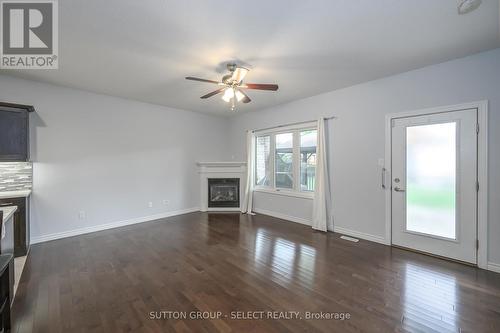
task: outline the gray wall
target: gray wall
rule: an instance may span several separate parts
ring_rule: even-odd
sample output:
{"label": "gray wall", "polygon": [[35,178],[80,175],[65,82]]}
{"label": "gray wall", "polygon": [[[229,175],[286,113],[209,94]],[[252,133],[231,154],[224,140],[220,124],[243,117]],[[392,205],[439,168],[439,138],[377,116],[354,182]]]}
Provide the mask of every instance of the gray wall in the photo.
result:
{"label": "gray wall", "polygon": [[[489,262],[500,263],[500,175],[500,82],[500,49],[491,51],[366,83],[335,91],[257,112],[248,113],[232,118],[231,140],[233,144],[232,153],[237,160],[245,157],[245,130],[261,128],[298,121],[315,119],[322,115],[335,115],[339,119],[331,120],[329,145],[331,154],[333,207],[335,226],[382,239],[385,234],[385,203],[384,192],[380,187],[380,169],[377,159],[384,158],[385,114],[489,99]],[[255,208],[270,211],[301,221],[310,220],[312,205],[310,200],[284,197],[277,199],[275,195],[255,193]]]}
{"label": "gray wall", "polygon": [[[52,235],[107,224],[193,208],[199,206],[199,182],[195,161],[227,159],[227,119],[143,103],[4,76],[0,76],[0,100],[35,105],[36,113],[31,114],[31,155],[33,162],[33,182],[31,236],[33,240],[43,240]],[[83,209],[87,217],[80,219],[79,213]],[[170,200],[168,205],[163,205],[163,200]],[[153,208],[148,208],[148,202],[153,202]]]}
{"label": "gray wall", "polygon": [[[380,239],[385,235],[385,198],[380,186],[378,159],[384,157],[384,116],[389,113],[488,99],[490,103],[489,116],[489,261],[500,264],[500,150],[496,148],[500,142],[500,49],[491,51],[339,90],[261,111],[238,115],[230,119],[205,115],[4,76],[0,76],[0,100],[36,105],[37,112],[31,115],[34,184],[32,224],[32,238],[39,239],[52,235],[96,226],[198,207],[199,193],[195,161],[245,160],[245,130],[272,126],[296,121],[311,120],[321,115],[336,115],[338,119],[329,121],[334,218],[336,226]],[[258,193],[254,196],[256,208],[306,223],[310,220],[312,204],[311,200]],[[78,218],[81,210],[87,212],[84,219]],[[154,202],[153,208],[148,207],[148,201]],[[169,205],[164,205],[162,200],[170,200]]]}

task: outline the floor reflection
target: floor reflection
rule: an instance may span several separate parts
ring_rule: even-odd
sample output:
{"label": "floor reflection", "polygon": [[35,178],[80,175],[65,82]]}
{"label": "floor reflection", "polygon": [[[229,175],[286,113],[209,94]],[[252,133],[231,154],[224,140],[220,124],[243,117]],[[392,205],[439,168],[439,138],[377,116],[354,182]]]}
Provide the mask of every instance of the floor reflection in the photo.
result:
{"label": "floor reflection", "polygon": [[302,269],[305,274],[303,274],[303,278],[311,287],[314,282],[314,277],[316,276],[315,272],[316,258],[316,250],[312,247],[303,244],[299,244],[299,265]]}
{"label": "floor reflection", "polygon": [[273,245],[271,239],[265,237],[265,233],[262,229],[258,229],[256,233],[255,242],[255,246],[254,257],[255,263],[268,263],[271,258],[270,253],[272,253],[272,247]]}
{"label": "floor reflection", "polygon": [[[226,213],[218,212],[216,213],[208,213],[206,222],[206,243],[209,245],[215,245],[220,243],[223,237],[226,241],[228,240],[235,244],[239,243],[240,231],[240,224],[236,217],[240,217],[241,214],[237,213]],[[230,232],[224,234],[220,232],[220,226],[225,226]]]}
{"label": "floor reflection", "polygon": [[[316,255],[316,249],[310,246],[301,243],[297,243],[283,238],[274,236],[264,229],[258,229],[256,233],[255,242],[254,260],[257,268],[261,267],[266,270],[270,271],[271,277],[278,282],[288,284],[294,282],[309,287],[313,286],[315,277]],[[266,267],[261,265],[266,263]]]}
{"label": "floor reflection", "polygon": [[404,308],[402,323],[404,328],[410,331],[418,331],[455,332],[459,331],[458,324],[458,319],[456,310],[457,302],[457,286],[455,277],[429,270],[407,262],[405,267]]}
{"label": "floor reflection", "polygon": [[296,255],[296,247],[294,243],[278,237],[279,238],[274,239],[272,258],[272,267],[273,273],[278,274],[284,282],[290,283],[295,277],[297,260]]}

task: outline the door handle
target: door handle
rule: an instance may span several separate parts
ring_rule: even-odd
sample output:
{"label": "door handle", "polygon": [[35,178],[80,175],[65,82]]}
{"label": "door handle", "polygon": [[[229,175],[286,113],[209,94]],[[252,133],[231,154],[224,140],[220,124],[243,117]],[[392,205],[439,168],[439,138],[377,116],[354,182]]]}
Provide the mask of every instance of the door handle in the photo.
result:
{"label": "door handle", "polygon": [[386,189],[385,180],[385,175],[386,169],[384,168],[382,168],[381,175],[381,185],[382,189]]}
{"label": "door handle", "polygon": [[396,187],[395,186],[394,191],[399,192],[405,192],[405,190],[398,187]]}

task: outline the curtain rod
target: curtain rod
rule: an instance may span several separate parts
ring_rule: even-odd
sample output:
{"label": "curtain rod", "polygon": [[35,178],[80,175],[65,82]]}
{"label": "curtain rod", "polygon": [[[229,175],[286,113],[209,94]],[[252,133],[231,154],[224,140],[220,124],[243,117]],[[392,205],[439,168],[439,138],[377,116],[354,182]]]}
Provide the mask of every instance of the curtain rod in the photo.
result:
{"label": "curtain rod", "polygon": [[[318,120],[310,120],[308,121],[304,121],[291,123],[275,126],[266,128],[251,130],[252,133],[273,129],[284,127],[292,126],[297,125],[314,122]],[[335,119],[338,117],[334,116],[329,116],[331,117],[324,117],[325,120]]]}

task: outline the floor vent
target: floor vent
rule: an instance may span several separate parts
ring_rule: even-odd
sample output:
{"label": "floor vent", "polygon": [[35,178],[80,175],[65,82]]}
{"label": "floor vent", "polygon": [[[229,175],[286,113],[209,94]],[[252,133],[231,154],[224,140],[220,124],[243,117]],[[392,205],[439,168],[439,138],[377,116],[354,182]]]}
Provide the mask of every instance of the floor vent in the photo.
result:
{"label": "floor vent", "polygon": [[348,241],[355,242],[355,243],[359,242],[359,239],[343,235],[340,238]]}

